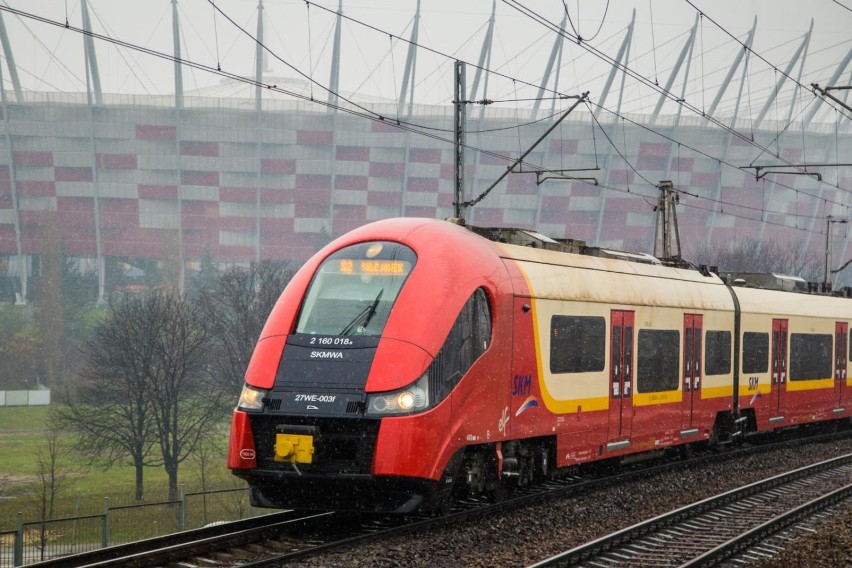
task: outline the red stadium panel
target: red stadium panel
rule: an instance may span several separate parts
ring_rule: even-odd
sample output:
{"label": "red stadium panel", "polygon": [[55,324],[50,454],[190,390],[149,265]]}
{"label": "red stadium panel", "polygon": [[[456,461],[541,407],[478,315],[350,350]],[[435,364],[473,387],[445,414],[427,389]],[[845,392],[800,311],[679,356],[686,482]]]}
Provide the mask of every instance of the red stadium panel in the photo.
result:
{"label": "red stadium panel", "polygon": [[296,203],[296,194],[302,190],[298,190],[287,188],[261,188],[261,203]]}
{"label": "red stadium panel", "polygon": [[374,177],[402,177],[404,170],[404,163],[375,162],[371,162],[369,168],[369,176]]}
{"label": "red stadium panel", "polygon": [[369,191],[367,197],[367,204],[373,206],[398,207],[402,202],[402,193],[394,191]]}
{"label": "red stadium panel", "polygon": [[659,157],[666,158],[669,156],[671,148],[671,144],[667,142],[641,142],[639,148],[638,154],[640,158],[645,157]]}
{"label": "red stadium panel", "polygon": [[337,175],[334,179],[334,188],[340,190],[367,190],[368,184],[368,176],[346,175]]}
{"label": "red stadium panel", "polygon": [[[216,247],[216,255],[218,258],[229,259],[240,259],[253,258],[255,254],[255,246],[220,245]],[[197,247],[186,247],[185,254],[192,256],[200,256],[204,250]]]}
{"label": "red stadium panel", "polygon": [[423,192],[427,192],[432,193],[437,192],[438,188],[439,180],[434,178],[414,177],[409,177],[407,187],[408,191]]}
{"label": "red stadium panel", "polygon": [[438,194],[438,201],[437,203],[438,207],[447,208],[454,207],[455,197],[454,193],[446,192],[442,192]]}
{"label": "red stadium panel", "polygon": [[693,172],[691,176],[689,187],[714,188],[719,184],[719,177],[718,173]]}
{"label": "red stadium panel", "polygon": [[136,138],[142,140],[176,140],[176,127],[169,125],[153,125],[137,124],[135,128],[136,134]]}
{"label": "red stadium panel", "polygon": [[539,194],[535,176],[531,174],[517,174],[511,175],[506,179],[506,194],[535,195]]}
{"label": "red stadium panel", "polygon": [[370,124],[370,128],[372,132],[387,133],[399,133],[403,132],[398,128],[388,123],[376,121],[372,121]]}
{"label": "red stadium panel", "polygon": [[266,174],[292,174],[296,172],[296,161],[291,159],[267,158],[263,158],[261,161],[261,173]]}
{"label": "red stadium panel", "polygon": [[55,195],[55,182],[50,181],[19,180],[16,184],[18,196],[51,196]]}
{"label": "red stadium panel", "polygon": [[257,221],[255,217],[240,217],[230,216],[228,217],[220,217],[215,224],[219,230],[224,230],[254,232],[257,225]]}
{"label": "red stadium panel", "polygon": [[184,200],[182,203],[182,226],[186,229],[202,229],[207,230],[218,225],[219,213],[219,203],[210,201]]}
{"label": "red stadium panel", "polygon": [[181,172],[181,183],[185,185],[212,186],[219,186],[219,171],[196,171],[186,170]]}
{"label": "red stadium panel", "polygon": [[328,190],[331,186],[331,176],[324,174],[297,174],[295,181],[295,188],[299,190],[308,190],[323,189]]}
{"label": "red stadium panel", "polygon": [[439,149],[413,148],[409,148],[409,161],[413,163],[426,163],[437,164],[441,163],[442,155],[442,151]]}
{"label": "red stadium panel", "polygon": [[54,179],[58,182],[93,182],[93,177],[92,168],[88,167],[54,167]]}
{"label": "red stadium panel", "polygon": [[96,155],[96,163],[98,168],[107,169],[137,169],[137,156],[134,154],[116,154],[100,153]]}
{"label": "red stadium panel", "polygon": [[637,169],[645,171],[662,171],[667,170],[669,158],[666,156],[644,156],[640,155],[637,161]]}
{"label": "red stadium panel", "polygon": [[12,154],[13,163],[17,166],[38,167],[53,167],[53,156],[52,152],[40,151],[13,151]]}
{"label": "red stadium panel", "polygon": [[333,138],[333,133],[330,131],[298,130],[297,133],[297,144],[304,146],[331,146]]}
{"label": "red stadium panel", "polygon": [[225,202],[255,202],[257,198],[257,192],[254,188],[234,187],[219,187],[219,200]]}
{"label": "red stadium panel", "polygon": [[176,185],[138,184],[137,191],[140,199],[176,200],[178,195],[178,190]]}
{"label": "red stadium panel", "polygon": [[370,146],[347,146],[341,145],[336,147],[335,156],[337,160],[344,161],[369,161],[370,157]]}
{"label": "red stadium panel", "polygon": [[261,232],[262,237],[269,235],[287,235],[293,232],[294,228],[294,219],[290,218],[263,218],[260,220]]}
{"label": "red stadium panel", "polygon": [[0,224],[0,252],[8,254],[16,254],[16,236],[14,226],[11,224]]}
{"label": "red stadium panel", "polygon": [[477,206],[474,214],[475,224],[485,226],[503,226],[503,209],[497,208],[492,208]]}
{"label": "red stadium panel", "polygon": [[219,142],[187,141],[180,141],[180,151],[181,155],[197,156],[218,157],[219,155]]}
{"label": "red stadium panel", "polygon": [[118,228],[137,225],[139,221],[139,203],[137,199],[117,198],[101,198],[99,201],[99,209],[101,226]]}
{"label": "red stadium panel", "polygon": [[330,205],[327,203],[321,203],[299,202],[295,204],[295,216],[299,218],[326,219],[329,217],[329,211]]}
{"label": "red stadium panel", "polygon": [[[92,232],[95,224],[94,205],[94,199],[87,197],[57,197],[57,221],[60,226],[64,228],[70,228],[74,226],[85,226],[91,228]],[[134,217],[134,224],[136,220]]]}
{"label": "red stadium panel", "polygon": [[575,139],[554,138],[549,140],[549,150],[552,152],[560,152],[563,154],[576,154],[578,150],[579,142]]}
{"label": "red stadium panel", "polygon": [[437,218],[437,207],[421,206],[405,206],[405,216],[410,217],[433,218],[431,219]]}
{"label": "red stadium panel", "polygon": [[671,167],[672,171],[690,172],[694,170],[695,160],[692,158],[683,158],[673,157]]}
{"label": "red stadium panel", "polygon": [[610,184],[625,184],[634,183],[635,173],[631,170],[614,169],[610,171],[608,183]]}
{"label": "red stadium panel", "polygon": [[481,153],[479,160],[480,165],[491,165],[507,167],[513,162],[513,157],[511,156],[511,152],[505,151],[507,152],[496,152],[497,156],[491,153]]}
{"label": "red stadium panel", "polygon": [[570,198],[566,196],[544,196],[541,207],[540,222],[548,224],[564,224],[565,218],[570,202]]}

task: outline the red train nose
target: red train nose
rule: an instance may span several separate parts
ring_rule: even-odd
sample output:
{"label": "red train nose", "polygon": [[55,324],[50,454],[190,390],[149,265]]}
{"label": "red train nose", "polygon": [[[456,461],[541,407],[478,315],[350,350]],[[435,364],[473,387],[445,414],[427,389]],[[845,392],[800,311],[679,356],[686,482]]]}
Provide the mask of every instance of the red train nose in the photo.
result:
{"label": "red train nose", "polygon": [[227,464],[229,469],[255,469],[257,465],[253,434],[250,422],[246,413],[239,410],[235,410],[233,415],[230,435],[230,439]]}

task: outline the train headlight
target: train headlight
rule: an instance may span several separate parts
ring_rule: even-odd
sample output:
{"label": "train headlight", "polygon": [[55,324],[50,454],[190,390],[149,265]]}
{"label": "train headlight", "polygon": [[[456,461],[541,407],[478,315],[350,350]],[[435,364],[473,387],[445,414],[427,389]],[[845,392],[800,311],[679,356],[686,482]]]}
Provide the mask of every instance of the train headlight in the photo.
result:
{"label": "train headlight", "polygon": [[264,400],[266,394],[266,390],[257,389],[248,385],[244,385],[241,393],[237,407],[244,410],[259,410],[263,408]]}
{"label": "train headlight", "polygon": [[367,406],[366,415],[371,416],[403,415],[423,411],[429,407],[428,384],[428,373],[424,373],[415,383],[398,390],[385,393],[369,394],[367,398]]}

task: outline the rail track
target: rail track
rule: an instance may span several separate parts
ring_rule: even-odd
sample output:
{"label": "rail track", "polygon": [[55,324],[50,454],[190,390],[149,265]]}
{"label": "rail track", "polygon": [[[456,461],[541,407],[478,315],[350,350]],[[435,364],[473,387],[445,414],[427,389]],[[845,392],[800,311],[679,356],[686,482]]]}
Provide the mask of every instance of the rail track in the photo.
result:
{"label": "rail track", "polygon": [[483,500],[466,500],[457,502],[453,512],[441,517],[392,516],[379,517],[330,512],[305,515],[290,511],[244,520],[54,559],[29,565],[36,568],[105,567],[149,567],[206,566],[215,568],[274,566],[346,547],[356,547],[369,541],[406,533],[425,530],[436,525],[462,524],[477,518],[509,510],[518,507],[627,481],[656,473],[733,458],[751,453],[850,435],[848,431],[803,439],[791,440],[734,448],[720,452],[710,451],[685,458],[673,456],[649,462],[623,466],[614,473],[598,467],[583,469],[576,474],[515,491],[511,497],[496,503]]}
{"label": "rail track", "polygon": [[794,523],[852,496],[852,453],[766,479],[692,504],[616,532],[532,565],[532,567],[567,566],[614,567],[623,566],[677,566],[681,567],[710,566],[727,560],[734,556],[759,557],[762,553],[750,554],[753,547]]}

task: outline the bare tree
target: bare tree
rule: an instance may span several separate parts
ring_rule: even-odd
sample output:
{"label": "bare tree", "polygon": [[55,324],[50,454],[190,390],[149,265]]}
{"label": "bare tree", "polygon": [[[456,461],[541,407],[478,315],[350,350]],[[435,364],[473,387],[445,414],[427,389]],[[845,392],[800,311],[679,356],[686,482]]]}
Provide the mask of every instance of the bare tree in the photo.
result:
{"label": "bare tree", "polygon": [[41,521],[37,545],[41,553],[41,560],[45,560],[45,548],[48,540],[47,525],[45,521],[52,520],[54,513],[54,508],[58,497],[67,489],[70,482],[69,473],[62,465],[64,450],[59,442],[58,430],[54,428],[47,431],[46,446],[38,449],[36,454],[37,460],[36,479],[29,490],[29,499],[38,517]]}
{"label": "bare tree", "polygon": [[820,259],[810,254],[799,245],[791,241],[783,244],[773,241],[763,241],[755,239],[746,239],[712,247],[706,244],[699,246],[694,255],[695,263],[718,266],[721,273],[730,272],[773,272],[799,276],[807,280],[814,280],[820,272]]}
{"label": "bare tree", "polygon": [[265,261],[253,264],[248,269],[231,268],[221,276],[218,287],[201,291],[198,301],[204,311],[204,316],[214,335],[216,347],[211,362],[215,373],[220,377],[223,387],[234,393],[239,393],[243,383],[243,378],[255,345],[265,322],[275,303],[294,272],[288,264]]}
{"label": "bare tree", "polygon": [[146,298],[127,296],[121,301],[110,305],[107,315],[95,328],[84,349],[87,359],[77,376],[66,392],[66,404],[55,408],[54,417],[68,429],[79,434],[76,448],[83,454],[102,461],[107,466],[129,457],[135,467],[135,499],[144,499],[144,467],[163,463],[151,453],[155,443],[152,407],[148,386],[151,370],[154,366],[156,344],[152,339]]}
{"label": "bare tree", "polygon": [[223,390],[213,381],[209,361],[213,338],[210,327],[206,323],[197,304],[188,302],[173,293],[161,291],[147,295],[144,300],[146,309],[144,316],[149,331],[148,340],[154,342],[153,359],[147,378],[147,389],[151,406],[155,435],[169,483],[169,499],[176,499],[178,490],[178,466],[194,449],[200,440],[225,413],[225,400]]}
{"label": "bare tree", "polygon": [[127,296],[111,307],[105,320],[97,327],[87,347],[89,357],[73,390],[68,392],[68,405],[58,412],[64,424],[81,434],[80,448],[108,461],[130,456],[136,469],[136,497],[142,499],[143,467],[150,465],[163,465],[168,477],[170,499],[177,497],[179,464],[191,453],[201,437],[225,414],[222,389],[211,378],[209,359],[212,346],[212,336],[196,305],[184,300],[171,291],[159,290],[140,296]]}

